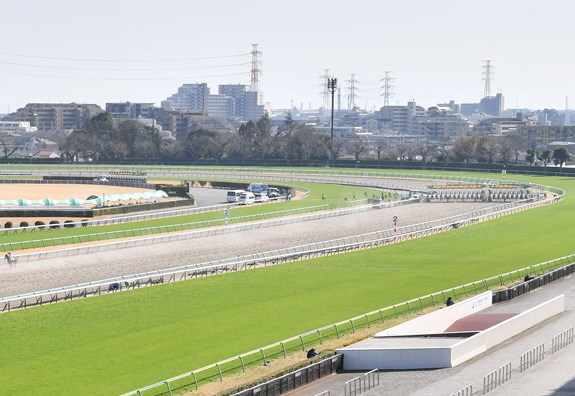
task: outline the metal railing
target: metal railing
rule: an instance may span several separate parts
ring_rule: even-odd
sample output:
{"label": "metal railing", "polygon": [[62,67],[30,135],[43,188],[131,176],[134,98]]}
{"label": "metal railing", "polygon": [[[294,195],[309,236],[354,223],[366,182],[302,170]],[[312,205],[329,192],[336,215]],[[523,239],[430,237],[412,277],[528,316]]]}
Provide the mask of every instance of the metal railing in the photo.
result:
{"label": "metal railing", "polygon": [[557,352],[561,349],[573,342],[573,336],[574,334],[573,327],[572,327],[558,334],[552,338],[552,343],[551,354]]}
{"label": "metal railing", "polygon": [[[296,221],[289,222],[296,222],[351,214],[367,210],[367,208],[347,209],[336,211],[338,204],[326,204],[311,207],[307,207],[243,216],[189,223],[185,223],[161,226],[95,233],[24,241],[0,244],[0,250],[9,251],[51,247],[62,245],[71,245],[88,242],[96,242],[114,239],[144,237],[148,235],[182,232],[189,230],[207,229],[211,227],[219,227],[226,226],[230,228],[229,224],[241,224],[268,219],[279,218],[316,212],[331,211],[331,215],[320,214],[308,219],[295,216]],[[37,255],[24,253],[18,256],[28,262],[30,257],[36,257]],[[238,227],[224,232],[238,231]],[[93,247],[98,245],[91,245],[89,250],[94,251]],[[264,226],[275,226],[276,224],[265,224]],[[224,233],[218,229],[213,233]],[[112,250],[110,246],[104,250]],[[121,245],[125,242],[117,242]]]}
{"label": "metal railing", "polygon": [[485,376],[483,382],[483,393],[484,395],[490,391],[501,385],[507,381],[511,379],[511,361],[502,366],[498,369],[493,371]]}
{"label": "metal railing", "polygon": [[545,359],[545,349],[544,344],[539,344],[532,349],[524,353],[520,357],[520,362],[519,366],[520,372],[524,371],[541,361]]}
{"label": "metal railing", "polygon": [[380,385],[380,378],[379,373],[380,375],[379,369],[376,368],[364,374],[363,387],[364,391],[366,391],[370,390],[370,389]]}
{"label": "metal railing", "polygon": [[[125,240],[100,244],[96,243],[89,245],[30,253],[24,253],[17,255],[20,261],[32,261],[42,259],[75,255],[133,247],[165,242],[177,241],[261,228],[266,228],[309,221],[349,215],[371,210],[371,207],[362,207],[338,209],[336,204],[327,204],[314,207],[296,209],[239,217],[229,218],[229,223],[239,223],[225,226],[225,219],[173,225],[115,231],[74,236],[44,239],[0,244],[0,249],[7,251],[24,250],[28,248],[42,248],[67,244],[75,244],[122,238],[131,238]],[[413,201],[393,201],[385,204],[386,207],[400,206],[413,203]],[[278,219],[261,221],[265,218],[281,217]],[[305,214],[311,208],[310,212],[319,211],[319,213]],[[159,236],[145,237],[154,234],[164,234]],[[194,231],[185,231],[193,228],[197,229]]]}
{"label": "metal railing", "polygon": [[344,396],[354,396],[362,393],[362,379],[359,377],[355,377],[350,380],[346,381],[344,385]]}
{"label": "metal railing", "polygon": [[473,390],[472,385],[469,385],[459,390],[456,394],[452,394],[451,396],[472,396],[473,394]]}
{"label": "metal railing", "polygon": [[[398,234],[391,229],[305,245],[249,255],[162,270],[150,271],[145,273],[106,279],[90,283],[70,286],[11,297],[0,298],[0,304],[4,304],[1,311],[16,309],[62,300],[100,295],[110,283],[120,283],[120,290],[150,286],[160,283],[172,282],[207,276],[256,268],[262,266],[275,265],[305,259],[314,258],[385,245],[441,231],[452,229],[453,218],[437,220],[439,225],[428,222],[399,228]],[[552,272],[554,268],[566,268],[575,261],[575,256],[568,256],[489,278],[489,284],[501,286],[522,279],[526,272],[536,275],[546,272],[567,275],[570,271],[559,270]],[[71,249],[52,251],[55,256],[66,254],[57,253]],[[468,219],[465,223],[474,224],[476,219]],[[48,252],[29,254],[47,256]],[[453,289],[453,296],[457,297],[457,290]],[[484,215],[497,216],[497,212]],[[442,302],[447,297],[443,293]],[[477,291],[477,284],[472,285]],[[552,278],[560,279],[559,275]],[[129,286],[124,287],[127,281]],[[467,291],[463,285],[466,296]],[[486,284],[485,291],[489,288]]]}

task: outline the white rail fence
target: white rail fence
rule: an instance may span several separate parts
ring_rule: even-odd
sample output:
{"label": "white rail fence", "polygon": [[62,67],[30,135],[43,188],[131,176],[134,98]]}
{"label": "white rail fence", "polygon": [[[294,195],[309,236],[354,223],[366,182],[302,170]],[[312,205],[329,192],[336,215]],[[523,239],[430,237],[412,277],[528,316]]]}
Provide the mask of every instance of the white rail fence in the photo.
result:
{"label": "white rail fence", "polygon": [[[308,207],[298,208],[280,211],[263,213],[251,215],[235,217],[227,217],[216,220],[208,220],[199,222],[175,224],[160,226],[130,229],[119,231],[112,231],[100,233],[95,233],[34,240],[30,240],[0,244],[0,250],[5,251],[12,251],[20,249],[53,247],[60,245],[70,245],[88,242],[96,242],[114,239],[136,237],[144,237],[148,235],[160,234],[174,232],[181,232],[189,230],[205,229],[232,224],[240,224],[269,219],[299,215],[303,215],[315,212],[330,211],[335,215],[346,215],[352,213],[349,209],[345,209],[340,212],[333,211],[339,206],[336,204],[327,204]],[[358,208],[355,212],[366,210],[366,208]],[[26,253],[18,256],[21,257],[26,257]]]}
{"label": "white rail fence", "polygon": [[[514,206],[510,203],[492,208],[494,210],[501,209],[490,214],[488,209],[467,214],[391,229],[293,247],[264,252],[245,256],[214,261],[108,279],[93,282],[15,296],[0,298],[1,312],[49,303],[87,297],[113,291],[137,288],[207,276],[256,268],[263,266],[273,265],[376,247],[446,231],[518,211],[526,210],[528,206],[545,204],[545,200],[526,205]],[[36,253],[20,256],[29,260],[78,254],[83,250],[87,252],[111,249],[110,245],[124,244],[124,247],[139,246],[156,241],[164,241],[171,236],[166,236],[121,242]],[[209,232],[225,233],[225,228],[194,232],[205,236]],[[266,222],[233,227],[261,227]],[[119,288],[108,291],[109,284],[119,283]],[[389,205],[407,204],[409,201],[390,202]],[[293,219],[280,219],[273,222],[293,221]],[[344,211],[357,211],[363,208],[344,209]],[[565,259],[569,261],[570,257],[557,259],[562,264]],[[499,275],[500,283],[503,284],[504,278]],[[317,216],[330,214],[330,212],[317,214]],[[178,238],[185,233],[172,236]],[[537,271],[530,267],[532,274]]]}

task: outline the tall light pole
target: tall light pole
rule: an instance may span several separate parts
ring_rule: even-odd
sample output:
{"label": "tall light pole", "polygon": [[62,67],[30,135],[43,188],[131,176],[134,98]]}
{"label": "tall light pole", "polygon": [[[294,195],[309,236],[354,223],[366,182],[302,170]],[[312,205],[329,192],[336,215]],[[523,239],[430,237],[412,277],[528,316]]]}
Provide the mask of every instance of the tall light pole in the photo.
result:
{"label": "tall light pole", "polygon": [[331,95],[331,123],[330,132],[331,136],[332,154],[333,156],[334,144],[334,95],[337,88],[337,78],[328,78],[328,90],[330,91]]}

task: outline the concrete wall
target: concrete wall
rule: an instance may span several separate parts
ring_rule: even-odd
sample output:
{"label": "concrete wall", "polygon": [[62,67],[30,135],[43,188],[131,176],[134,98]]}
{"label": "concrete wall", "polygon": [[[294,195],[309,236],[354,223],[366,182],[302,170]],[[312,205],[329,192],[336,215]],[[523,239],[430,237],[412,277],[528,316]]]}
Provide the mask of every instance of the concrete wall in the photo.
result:
{"label": "concrete wall", "polygon": [[421,347],[419,348],[397,348],[379,349],[375,348],[359,349],[350,349],[350,347],[335,351],[339,354],[343,353],[344,357],[344,370],[371,370],[378,367],[380,370],[389,369],[423,369],[451,367],[451,350],[449,346],[444,347],[430,348]]}
{"label": "concrete wall", "polygon": [[492,292],[489,291],[455,304],[430,313],[414,319],[376,334],[375,337],[427,334],[435,334],[442,333],[452,324],[459,319],[478,312],[491,306],[492,304]]}
{"label": "concrete wall", "polygon": [[475,335],[452,346],[452,355],[451,360],[453,367],[516,335],[564,311],[564,295],[561,295],[513,317],[505,321]]}
{"label": "concrete wall", "polygon": [[[377,348],[377,338],[372,339],[369,346],[362,347],[361,342],[356,346],[350,346],[337,350],[337,354],[344,354],[344,370],[396,369],[419,369],[452,367],[462,363],[486,351],[490,348],[564,311],[564,296],[561,295],[511,318],[488,329],[461,341],[453,340],[453,344],[433,346],[434,340],[430,338],[428,347],[408,347],[409,340],[405,338],[391,338],[397,341],[396,346],[389,347],[389,337],[385,341],[380,337],[383,346]],[[431,329],[438,333],[450,325],[446,321],[453,321],[481,310],[491,305],[491,293],[485,293],[468,301],[432,313],[395,327],[393,334],[414,335],[407,331],[413,331],[417,334],[429,334]],[[406,326],[413,323],[417,325]],[[425,316],[433,316],[431,319]]]}

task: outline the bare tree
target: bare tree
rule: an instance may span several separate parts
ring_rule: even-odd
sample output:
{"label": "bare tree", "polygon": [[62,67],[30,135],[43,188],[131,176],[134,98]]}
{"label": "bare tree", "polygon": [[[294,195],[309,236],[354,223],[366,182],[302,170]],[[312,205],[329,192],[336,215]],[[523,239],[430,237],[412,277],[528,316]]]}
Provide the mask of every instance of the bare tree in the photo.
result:
{"label": "bare tree", "polygon": [[8,158],[16,151],[20,148],[18,144],[15,144],[14,140],[10,141],[6,138],[2,138],[0,141],[2,145],[3,149],[4,158]]}
{"label": "bare tree", "polygon": [[422,163],[425,164],[429,161],[428,160],[432,147],[428,142],[423,142],[423,143],[418,146],[417,145],[416,152],[421,156],[422,160]]}
{"label": "bare tree", "polygon": [[356,137],[356,138],[351,139],[348,145],[348,149],[353,152],[354,157],[356,161],[360,160],[361,153],[367,148],[367,145],[363,138],[359,137],[360,138]]}

